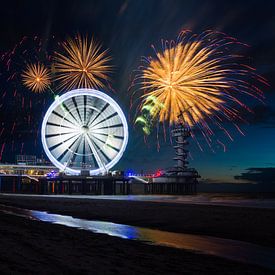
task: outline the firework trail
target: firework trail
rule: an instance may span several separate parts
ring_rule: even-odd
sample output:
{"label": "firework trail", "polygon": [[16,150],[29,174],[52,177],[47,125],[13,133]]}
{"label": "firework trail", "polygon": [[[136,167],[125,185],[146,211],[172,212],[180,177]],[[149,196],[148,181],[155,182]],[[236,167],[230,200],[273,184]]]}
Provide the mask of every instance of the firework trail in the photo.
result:
{"label": "firework trail", "polygon": [[101,88],[105,86],[105,82],[109,80],[108,74],[111,70],[111,66],[107,63],[111,60],[107,55],[107,51],[101,51],[101,45],[92,39],[88,40],[87,36],[82,36],[78,34],[75,38],[70,38],[62,44],[63,51],[60,53],[56,53],[54,61],[55,61],[54,68],[56,75],[55,80],[59,82],[59,88],[62,89],[70,90],[74,88]]}
{"label": "firework trail", "polygon": [[245,122],[242,116],[243,111],[252,112],[248,106],[244,104],[243,98],[248,96],[263,102],[264,96],[258,86],[267,84],[266,80],[255,73],[255,69],[244,64],[244,58],[237,51],[246,46],[235,39],[219,32],[207,31],[199,35],[193,34],[188,31],[182,31],[176,41],[162,41],[162,50],[158,51],[154,48],[154,56],[142,59],[142,63],[132,85],[138,86],[137,91],[142,90],[143,94],[139,97],[138,116],[136,122],[142,124],[144,129],[148,132],[148,124],[161,123],[170,127],[178,123],[180,115],[186,126],[192,129],[198,129],[209,144],[211,143],[211,136],[215,135],[213,125],[221,130],[232,140],[231,134],[222,125],[225,121],[231,122],[241,134],[242,132],[237,122]]}

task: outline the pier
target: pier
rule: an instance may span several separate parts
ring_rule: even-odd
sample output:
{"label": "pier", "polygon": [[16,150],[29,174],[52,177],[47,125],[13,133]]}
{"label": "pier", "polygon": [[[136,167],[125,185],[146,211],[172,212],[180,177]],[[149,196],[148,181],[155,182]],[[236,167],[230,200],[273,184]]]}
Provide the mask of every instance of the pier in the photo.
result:
{"label": "pier", "polygon": [[0,175],[0,192],[11,193],[41,194],[46,194],[50,195],[59,194],[77,194],[106,195],[126,195],[131,194],[131,186],[130,179],[125,177],[101,176],[93,176],[89,177],[79,176],[67,176],[65,175],[52,178],[42,177],[37,178],[24,175]]}

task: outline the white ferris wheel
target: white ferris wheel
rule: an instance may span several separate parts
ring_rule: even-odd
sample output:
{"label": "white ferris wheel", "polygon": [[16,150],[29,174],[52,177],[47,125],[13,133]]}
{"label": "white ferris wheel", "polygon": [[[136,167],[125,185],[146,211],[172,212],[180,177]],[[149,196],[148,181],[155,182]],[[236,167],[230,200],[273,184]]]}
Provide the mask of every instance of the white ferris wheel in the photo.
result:
{"label": "white ferris wheel", "polygon": [[122,156],[127,144],[128,138],[128,128],[125,116],[117,103],[109,96],[99,91],[92,89],[77,89],[66,93],[56,99],[47,111],[43,120],[41,132],[43,148],[51,162],[62,171],[69,174],[78,175],[84,170],[89,170],[90,175],[100,174],[104,174],[116,164]]}

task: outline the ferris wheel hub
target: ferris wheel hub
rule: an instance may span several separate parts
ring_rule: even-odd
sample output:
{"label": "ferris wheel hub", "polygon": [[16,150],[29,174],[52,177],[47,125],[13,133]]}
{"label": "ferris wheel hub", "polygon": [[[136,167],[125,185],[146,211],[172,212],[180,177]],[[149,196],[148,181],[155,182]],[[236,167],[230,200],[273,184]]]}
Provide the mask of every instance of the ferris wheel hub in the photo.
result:
{"label": "ferris wheel hub", "polygon": [[90,129],[89,128],[87,125],[83,125],[81,128],[81,132],[84,134],[89,132]]}

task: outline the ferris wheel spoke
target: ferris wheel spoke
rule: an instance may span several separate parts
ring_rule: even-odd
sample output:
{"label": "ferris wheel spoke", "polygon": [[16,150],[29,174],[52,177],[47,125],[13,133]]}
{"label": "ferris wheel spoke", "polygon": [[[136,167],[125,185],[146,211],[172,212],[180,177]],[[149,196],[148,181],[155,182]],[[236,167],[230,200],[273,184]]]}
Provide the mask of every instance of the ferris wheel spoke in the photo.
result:
{"label": "ferris wheel spoke", "polygon": [[113,135],[113,134],[99,133],[95,133],[96,135],[100,135],[108,137],[110,136],[115,139],[119,139],[122,140],[125,138],[123,136]]}
{"label": "ferris wheel spoke", "polygon": [[62,145],[66,142],[67,142],[72,139],[76,137],[76,136],[80,134],[78,133],[77,133],[73,136],[68,138],[68,139],[61,141],[61,142],[50,147],[49,148],[50,152],[51,151],[57,148]]}
{"label": "ferris wheel spoke", "polygon": [[123,127],[123,124],[121,123],[119,124],[111,125],[98,128],[94,128],[93,130],[105,129],[112,128],[118,128]]}
{"label": "ferris wheel spoke", "polygon": [[[97,151],[101,153],[100,154],[104,155],[103,156],[107,161],[108,162],[112,161],[111,160],[106,154],[103,149],[101,145],[101,148],[95,141],[94,143],[95,147],[99,150]],[[104,143],[104,141],[98,140],[104,144],[103,146],[107,144]]]}
{"label": "ferris wheel spoke", "polygon": [[57,157],[57,160],[60,161],[64,158],[64,157],[71,149],[76,142],[77,142],[78,138],[76,138],[70,145],[70,146],[66,148],[62,154]]}
{"label": "ferris wheel spoke", "polygon": [[94,109],[91,109],[91,110],[88,115],[87,119],[85,121],[85,125],[88,125],[90,120],[94,113]]}
{"label": "ferris wheel spoke", "polygon": [[120,150],[120,149],[115,147],[108,143],[106,143],[107,146],[112,149],[116,151],[117,152],[121,151]]}
{"label": "ferris wheel spoke", "polygon": [[82,118],[80,114],[79,110],[75,97],[73,97],[72,100],[78,115],[79,119],[81,123],[82,125],[83,123]]}
{"label": "ferris wheel spoke", "polygon": [[85,135],[85,136],[87,140],[88,144],[90,147],[93,153],[97,163],[100,168],[106,170],[106,169],[100,157],[99,156],[97,151],[94,145],[92,140],[86,132]]}
{"label": "ferris wheel spoke", "polygon": [[87,146],[89,151],[90,151],[91,155],[94,165],[95,168],[100,168],[96,160],[92,150],[90,146],[89,145]]}
{"label": "ferris wheel spoke", "polygon": [[86,117],[87,103],[87,97],[85,94],[83,97],[84,114],[84,124],[86,124]]}
{"label": "ferris wheel spoke", "polygon": [[56,127],[60,127],[70,129],[74,129],[74,128],[64,125],[58,124],[51,122],[47,122],[47,126],[48,125]]}
{"label": "ferris wheel spoke", "polygon": [[[90,108],[91,111],[88,114],[88,116],[86,116],[85,125],[89,125],[90,120],[92,119],[95,112],[95,109],[93,108],[91,108],[91,106],[95,107],[96,105],[97,107],[98,101],[97,97],[95,100],[91,101],[92,100],[87,100],[88,104],[87,102],[87,107],[89,104]],[[86,112],[87,114],[87,111]]]}
{"label": "ferris wheel spoke", "polygon": [[80,145],[84,137],[83,136],[82,134],[78,139],[78,143],[75,150],[74,149],[73,157],[71,158],[72,164],[76,158],[78,151],[80,147]]}
{"label": "ferris wheel spoke", "polygon": [[46,138],[50,138],[60,136],[69,135],[70,134],[71,136],[72,132],[62,132],[62,133],[48,134],[45,135]]}
{"label": "ferris wheel spoke", "polygon": [[95,139],[101,142],[101,144],[102,142],[104,146],[107,146],[112,149],[116,151],[117,152],[119,152],[119,148],[117,148],[111,145],[107,142],[107,138],[106,141],[104,141],[100,139],[94,135],[93,135]]}
{"label": "ferris wheel spoke", "polygon": [[96,122],[96,120],[99,116],[103,114],[103,113],[108,107],[109,106],[111,105],[107,102],[104,106],[93,119],[92,121],[88,122],[88,126],[90,126],[95,120]]}
{"label": "ferris wheel spoke", "polygon": [[51,113],[62,119],[66,121],[74,126],[76,126],[73,122],[69,120],[65,117],[61,115],[61,114],[56,111],[54,111]]}
{"label": "ferris wheel spoke", "polygon": [[63,101],[62,106],[66,111],[66,112],[70,114],[70,116],[74,119],[78,126],[79,124],[79,122],[72,113],[65,103]]}
{"label": "ferris wheel spoke", "polygon": [[104,122],[105,122],[110,119],[117,116],[119,114],[116,112],[103,119],[95,124],[90,124],[90,127],[94,127]]}
{"label": "ferris wheel spoke", "polygon": [[86,147],[85,142],[86,144],[85,140],[85,136],[83,140],[82,155],[82,163],[85,163],[86,152],[86,148],[84,147]]}

